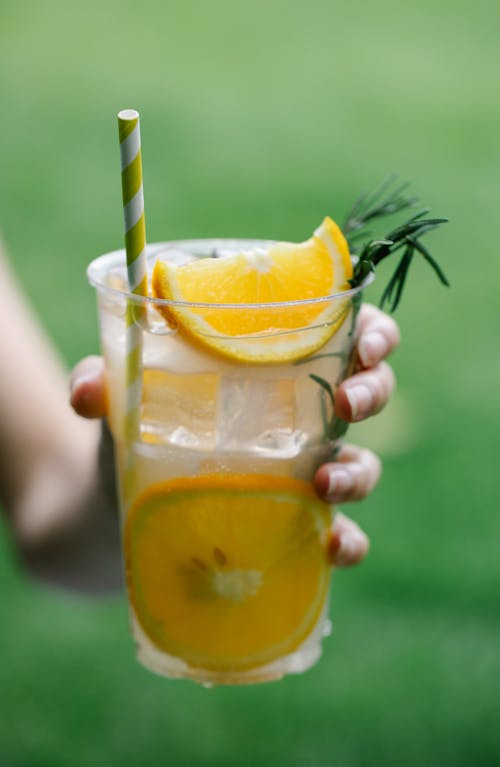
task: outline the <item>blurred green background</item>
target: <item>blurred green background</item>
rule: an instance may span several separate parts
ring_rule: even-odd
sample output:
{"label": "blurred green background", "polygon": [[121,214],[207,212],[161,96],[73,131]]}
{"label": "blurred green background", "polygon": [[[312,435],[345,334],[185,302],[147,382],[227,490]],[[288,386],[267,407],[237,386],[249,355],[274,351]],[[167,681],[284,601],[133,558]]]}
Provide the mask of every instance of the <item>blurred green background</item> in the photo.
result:
{"label": "blurred green background", "polygon": [[[385,462],[384,480],[371,498],[349,510],[372,537],[372,552],[362,568],[334,574],[333,635],[326,641],[323,661],[306,675],[259,687],[206,690],[185,682],[170,682],[152,676],[135,664],[123,597],[94,602],[52,592],[30,581],[18,566],[5,526],[0,530],[0,765],[20,767],[74,767],[132,765],[321,767],[325,765],[491,765],[500,763],[500,632],[499,481],[500,436],[498,313],[499,284],[500,110],[497,88],[500,6],[492,0],[423,0],[419,3],[258,0],[245,4],[229,0],[68,1],[3,0],[0,11],[0,228],[25,289],[70,366],[97,347],[94,297],[85,280],[85,265],[98,254],[121,246],[123,242],[116,111],[129,106],[141,111],[148,240],[223,235],[305,240],[326,213],[341,221],[357,194],[396,170],[438,215],[448,215],[452,223],[427,238],[453,284],[449,291],[440,286],[426,265],[416,264],[398,316],[404,342],[392,359],[399,381],[397,395],[382,416],[352,430],[352,437],[379,450]],[[382,271],[369,296],[376,301],[388,271]]]}

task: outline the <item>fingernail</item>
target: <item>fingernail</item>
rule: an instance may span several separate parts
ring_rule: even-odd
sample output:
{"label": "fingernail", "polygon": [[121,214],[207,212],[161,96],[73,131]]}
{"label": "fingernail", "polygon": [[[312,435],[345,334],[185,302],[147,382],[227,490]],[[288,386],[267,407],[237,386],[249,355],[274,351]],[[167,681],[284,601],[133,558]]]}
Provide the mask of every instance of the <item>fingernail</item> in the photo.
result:
{"label": "fingernail", "polygon": [[358,345],[358,355],[364,367],[369,367],[378,362],[386,356],[388,349],[388,345],[384,336],[379,331],[373,331],[361,336]]}
{"label": "fingernail", "polygon": [[70,375],[69,385],[70,391],[80,387],[89,382],[93,382],[102,373],[102,363],[100,359],[96,358],[86,358],[84,361],[77,365]]}
{"label": "fingernail", "polygon": [[354,482],[352,475],[349,471],[340,467],[338,467],[330,471],[327,495],[331,500],[344,497],[352,489]]}
{"label": "fingernail", "polygon": [[69,393],[69,399],[71,406],[79,412],[82,408],[85,408],[89,397],[89,388],[87,385],[91,379],[87,376],[79,376],[70,380]]}
{"label": "fingernail", "polygon": [[70,395],[72,395],[77,391],[85,388],[86,384],[90,383],[94,381],[94,377],[90,374],[86,373],[71,378],[69,383]]}
{"label": "fingernail", "polygon": [[78,389],[79,388],[82,381],[82,376],[71,376],[69,382],[70,397],[72,394],[73,396],[74,391]]}
{"label": "fingernail", "polygon": [[364,417],[372,408],[374,396],[370,388],[364,384],[357,384],[350,387],[345,387],[344,391],[350,406],[352,420],[358,420]]}
{"label": "fingernail", "polygon": [[337,532],[332,532],[329,537],[327,543],[326,551],[327,561],[333,566],[336,562],[337,556],[341,546],[341,538]]}
{"label": "fingernail", "polygon": [[335,565],[341,567],[346,567],[356,563],[365,556],[368,549],[368,540],[365,534],[359,530],[353,529],[348,534],[341,537],[340,545],[335,555]]}

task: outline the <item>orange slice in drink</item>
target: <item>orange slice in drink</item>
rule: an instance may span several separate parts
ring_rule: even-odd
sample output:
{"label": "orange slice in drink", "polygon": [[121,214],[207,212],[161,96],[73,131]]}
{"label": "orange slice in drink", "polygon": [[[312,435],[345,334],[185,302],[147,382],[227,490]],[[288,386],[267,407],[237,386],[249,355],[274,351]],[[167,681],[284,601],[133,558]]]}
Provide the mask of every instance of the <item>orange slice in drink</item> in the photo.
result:
{"label": "orange slice in drink", "polygon": [[137,499],[130,512],[125,527],[126,572],[131,603],[141,627],[157,648],[184,661],[192,667],[221,672],[239,671],[259,667],[295,650],[313,630],[322,612],[328,588],[330,569],[325,556],[325,542],[331,519],[330,507],[318,500],[309,484],[301,480],[265,475],[211,475],[178,478],[153,486]]}
{"label": "orange slice in drink", "polygon": [[[201,259],[181,266],[159,260],[155,264],[152,279],[153,293],[157,298],[206,306],[157,304],[159,311],[182,332],[211,350],[242,362],[283,362],[302,358],[322,347],[343,321],[349,306],[348,300],[326,300],[326,297],[348,290],[353,271],[347,243],[340,229],[332,219],[326,218],[310,239],[300,244],[277,243],[265,250],[253,249],[222,258]],[[272,306],[285,302],[299,302],[292,305]]]}

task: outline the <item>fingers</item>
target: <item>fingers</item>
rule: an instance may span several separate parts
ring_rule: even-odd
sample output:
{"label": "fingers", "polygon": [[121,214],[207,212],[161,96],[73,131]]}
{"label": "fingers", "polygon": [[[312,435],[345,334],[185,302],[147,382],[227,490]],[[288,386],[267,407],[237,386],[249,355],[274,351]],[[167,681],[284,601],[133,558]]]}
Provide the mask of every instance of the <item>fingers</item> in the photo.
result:
{"label": "fingers", "polygon": [[363,304],[360,310],[357,322],[357,334],[358,338],[357,347],[358,356],[361,364],[364,368],[370,368],[375,366],[381,361],[391,354],[400,342],[400,332],[397,324],[390,316],[371,304]]}
{"label": "fingers", "polygon": [[[384,361],[400,342],[399,328],[393,319],[371,304],[364,304],[360,310],[356,326],[358,366],[359,370],[340,385],[335,396],[335,408],[339,417],[346,421],[360,421],[379,412],[387,403],[395,386],[395,378],[391,367]],[[381,475],[381,461],[372,451],[352,445],[343,445],[335,461],[322,465],[315,474],[314,483],[318,495],[330,504],[360,500],[368,495],[376,485]],[[332,564],[345,567],[355,564],[365,557],[369,548],[369,540],[358,525],[338,512],[327,543],[327,556]]]}
{"label": "fingers", "polygon": [[385,362],[381,362],[373,368],[359,372],[351,376],[342,383],[335,396],[335,408],[338,416],[347,422],[357,422],[374,415],[385,407],[395,387],[395,377],[391,367]]}
{"label": "fingers", "polygon": [[400,335],[398,327],[392,318],[371,304],[366,304],[361,307],[357,323],[357,346],[358,366],[362,369],[348,378],[340,385],[335,398],[336,411],[341,419],[351,422],[360,421],[377,413],[386,405],[395,387],[395,378],[391,368],[384,360],[399,345]]}
{"label": "fingers", "polygon": [[78,415],[87,418],[103,418],[106,414],[106,396],[104,374],[104,366],[102,358],[97,356],[91,356],[81,360],[74,369],[70,378],[70,404]]}
{"label": "fingers", "polygon": [[335,462],[323,464],[317,471],[314,480],[315,490],[321,498],[329,503],[339,503],[360,500],[366,497],[375,487],[381,477],[381,463],[379,459],[371,450],[348,444],[342,446]]}
{"label": "fingers", "polygon": [[333,525],[331,529],[327,545],[327,557],[330,564],[339,567],[348,567],[358,563],[367,555],[369,548],[369,540],[367,536],[355,522],[338,511],[335,516]]}
{"label": "fingers", "polygon": [[[318,495],[324,500],[330,503],[336,503],[360,500],[371,492],[379,480],[381,473],[381,462],[372,451],[346,443],[341,449],[335,462],[324,464],[318,469],[314,481]],[[355,522],[337,511],[327,542],[327,557],[330,563],[339,567],[347,567],[358,563],[365,557],[369,549],[369,541],[366,535]]]}

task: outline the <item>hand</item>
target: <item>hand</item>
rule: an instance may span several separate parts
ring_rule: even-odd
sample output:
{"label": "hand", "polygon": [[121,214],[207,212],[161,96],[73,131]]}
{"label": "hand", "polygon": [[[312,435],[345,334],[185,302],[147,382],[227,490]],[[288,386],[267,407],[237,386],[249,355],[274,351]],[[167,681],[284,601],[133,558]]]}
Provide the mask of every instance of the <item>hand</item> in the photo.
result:
{"label": "hand", "polygon": [[391,367],[384,361],[399,344],[400,338],[398,326],[392,318],[371,304],[363,304],[360,310],[356,327],[357,372],[342,383],[337,392],[335,401],[337,414],[346,421],[355,422],[363,420],[378,413],[387,403],[394,388],[395,380]]}
{"label": "hand", "polygon": [[[393,319],[370,304],[364,304],[360,311],[357,324],[357,371],[338,388],[335,400],[337,414],[343,419],[350,422],[360,421],[377,413],[387,404],[394,387],[394,374],[385,359],[399,344],[399,330]],[[345,443],[341,448],[335,462],[324,464],[318,469],[314,481],[318,496],[331,503],[338,503],[359,500],[367,496],[378,482],[381,471],[380,459],[369,450]],[[102,357],[92,356],[79,361],[72,374],[70,384],[70,401],[74,410],[85,418],[103,418],[106,414],[106,402],[104,380],[104,367]],[[368,551],[369,545],[368,539],[357,524],[337,511],[328,546],[329,559],[337,566],[349,566],[362,560]]]}
{"label": "hand", "polygon": [[[372,305],[366,303],[361,307],[357,324],[357,372],[344,381],[336,393],[335,402],[337,415],[347,422],[360,421],[376,414],[386,405],[394,388],[395,381],[392,369],[384,360],[397,346],[400,340],[399,329],[393,319]],[[379,458],[370,450],[349,444],[343,444],[338,454],[336,461],[322,465],[317,471],[314,481],[318,495],[328,502],[336,504],[363,499],[372,491],[380,478],[381,466]],[[349,566],[362,560],[368,551],[369,545],[368,538],[355,522],[337,511],[328,546],[330,560],[337,566]]]}

